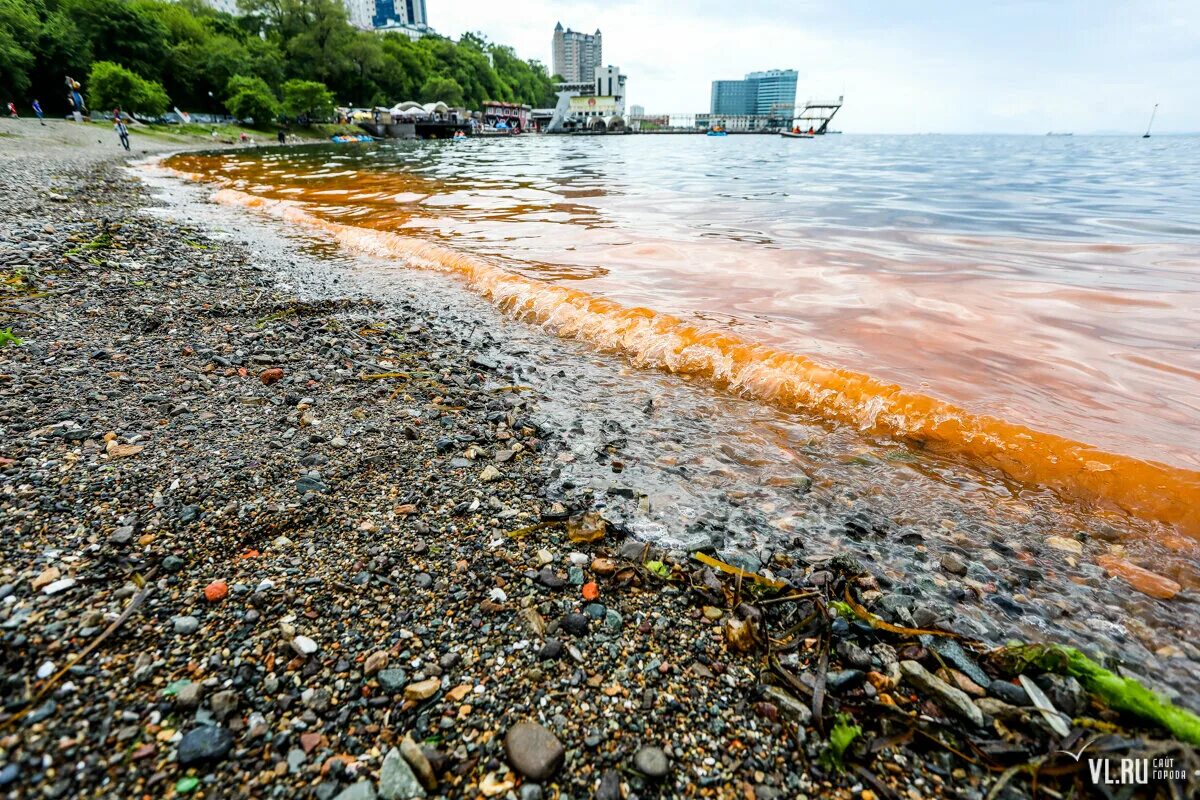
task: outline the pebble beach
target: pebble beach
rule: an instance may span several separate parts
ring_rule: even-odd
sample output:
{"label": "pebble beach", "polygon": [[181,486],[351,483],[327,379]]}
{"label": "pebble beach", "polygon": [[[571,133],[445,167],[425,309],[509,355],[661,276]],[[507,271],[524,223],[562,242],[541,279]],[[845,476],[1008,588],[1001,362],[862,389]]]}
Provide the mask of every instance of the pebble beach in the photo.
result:
{"label": "pebble beach", "polygon": [[[572,430],[550,427],[517,367],[523,356],[479,308],[433,313],[401,296],[377,297],[341,277],[313,248],[283,241],[256,250],[157,200],[103,125],[81,130],[56,121],[47,137],[26,121],[3,127],[0,327],[20,338],[0,353],[0,797],[312,797],[328,800],[432,797],[577,798],[1024,797],[1031,785],[1015,767],[1037,761],[1054,791],[1093,790],[1079,764],[1051,757],[1105,732],[1107,753],[1167,753],[1187,770],[1200,769],[1196,746],[1095,700],[1079,679],[1052,673],[1016,679],[968,640],[916,629],[911,608],[874,566],[844,556],[810,563],[781,551],[758,573],[630,537],[585,488],[563,483],[556,471]],[[133,131],[133,159],[200,146],[142,136]]]}

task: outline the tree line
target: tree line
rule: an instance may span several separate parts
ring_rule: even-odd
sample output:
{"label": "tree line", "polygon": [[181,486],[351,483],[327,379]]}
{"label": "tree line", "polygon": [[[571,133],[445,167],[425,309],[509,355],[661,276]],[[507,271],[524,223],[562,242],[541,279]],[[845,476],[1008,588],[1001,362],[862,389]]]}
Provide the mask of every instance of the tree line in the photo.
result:
{"label": "tree line", "polygon": [[434,101],[476,109],[488,100],[554,105],[553,80],[539,61],[520,59],[511,48],[488,42],[482,35],[467,33],[457,42],[435,35],[412,40],[400,33],[363,31],[351,26],[342,0],[240,0],[238,16],[218,11],[197,0],[0,0],[0,93],[25,109],[37,98],[49,114],[69,111],[65,75],[81,81],[89,107],[107,111],[118,105],[134,113],[157,115],[173,106],[187,110],[266,119],[282,113],[322,117],[336,104],[355,107],[389,106],[401,100]]}

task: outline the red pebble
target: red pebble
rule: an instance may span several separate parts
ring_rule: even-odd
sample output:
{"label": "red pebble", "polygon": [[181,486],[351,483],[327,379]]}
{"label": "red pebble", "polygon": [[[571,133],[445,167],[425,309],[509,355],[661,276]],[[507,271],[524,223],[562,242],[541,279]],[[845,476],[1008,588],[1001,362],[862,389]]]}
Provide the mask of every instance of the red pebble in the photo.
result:
{"label": "red pebble", "polygon": [[582,586],[582,594],[584,598],[589,601],[593,601],[597,599],[599,595],[599,590],[597,584],[594,582],[588,582]]}
{"label": "red pebble", "polygon": [[282,379],[284,375],[284,370],[280,368],[276,367],[264,370],[260,375],[260,379],[263,384],[268,386]]}
{"label": "red pebble", "polygon": [[209,584],[204,590],[205,598],[210,602],[216,602],[227,596],[229,589],[227,583],[223,580],[216,580]]}

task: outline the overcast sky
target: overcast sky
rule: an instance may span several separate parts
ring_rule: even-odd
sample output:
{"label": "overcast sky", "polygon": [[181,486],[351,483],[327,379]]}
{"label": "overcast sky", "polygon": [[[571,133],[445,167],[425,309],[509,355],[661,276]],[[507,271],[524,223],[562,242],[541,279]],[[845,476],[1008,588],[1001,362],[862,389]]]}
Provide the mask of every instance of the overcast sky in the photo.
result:
{"label": "overcast sky", "polygon": [[1145,127],[1153,103],[1161,103],[1155,126],[1157,133],[1200,131],[1200,0],[1069,0],[1038,2],[1027,0],[871,0],[514,0],[427,0],[430,26],[454,39],[467,30],[480,31],[493,41],[512,45],[521,57],[551,62],[551,37],[555,23],[586,32],[602,29],[605,61],[619,66],[629,76],[628,99],[652,112],[683,113],[708,110],[711,81],[761,69],[794,68],[799,71],[798,101],[844,94],[847,100],[835,126],[848,132],[962,132],[1137,131]]}

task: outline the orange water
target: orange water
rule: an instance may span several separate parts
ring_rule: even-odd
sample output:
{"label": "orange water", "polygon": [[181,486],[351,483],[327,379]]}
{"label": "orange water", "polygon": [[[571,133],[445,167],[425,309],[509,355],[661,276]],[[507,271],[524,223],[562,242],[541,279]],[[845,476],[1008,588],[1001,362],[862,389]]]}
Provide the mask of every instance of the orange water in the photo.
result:
{"label": "orange water", "polygon": [[[1189,537],[1200,537],[1200,482],[1194,424],[1200,362],[1179,343],[1196,330],[1194,291],[1178,286],[1198,262],[1196,246],[1184,241],[1111,241],[1085,236],[1059,240],[1017,235],[1000,225],[988,234],[895,228],[826,236],[827,220],[785,221],[801,233],[737,227],[714,210],[710,230],[693,222],[706,217],[680,178],[680,208],[652,206],[633,189],[613,193],[610,181],[568,174],[562,181],[497,180],[473,162],[505,158],[504,151],[483,149],[403,155],[185,155],[169,162],[177,170],[225,185],[214,198],[323,231],[353,250],[452,273],[513,316],[628,357],[638,365],[694,375],[777,406],[903,440],[912,446],[999,471],[1013,480],[1043,486],[1100,511],[1117,511],[1168,524]],[[1061,279],[1061,263],[1092,260],[1119,267],[1120,278]],[[1002,281],[986,270],[962,268],[963,259],[982,253],[1022,274]],[[563,154],[538,141],[519,153],[524,162]],[[640,211],[653,222],[684,217],[693,223],[660,231],[637,218]],[[1169,276],[1135,286],[1151,265]],[[471,168],[442,163],[461,155]],[[824,240],[812,247],[804,235]]]}

